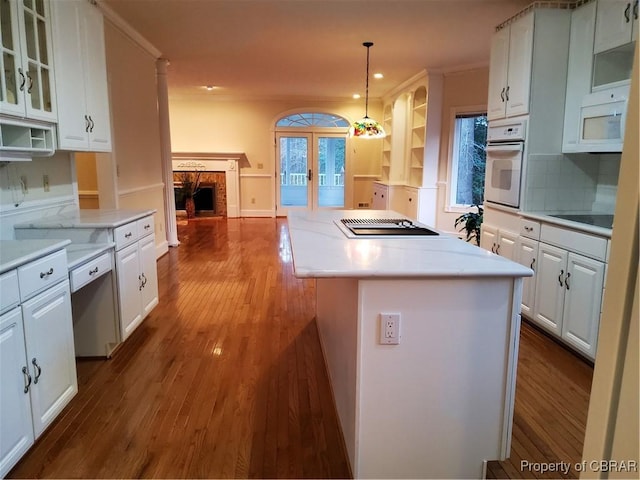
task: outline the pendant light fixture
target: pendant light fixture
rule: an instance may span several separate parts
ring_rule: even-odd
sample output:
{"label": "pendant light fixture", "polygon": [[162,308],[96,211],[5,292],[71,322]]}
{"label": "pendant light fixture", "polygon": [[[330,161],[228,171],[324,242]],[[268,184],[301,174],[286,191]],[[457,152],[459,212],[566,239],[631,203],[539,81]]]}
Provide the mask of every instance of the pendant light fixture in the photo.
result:
{"label": "pendant light fixture", "polygon": [[365,116],[361,119],[354,121],[349,131],[350,137],[369,138],[382,138],[386,136],[384,129],[380,123],[375,120],[368,117],[368,104],[369,82],[369,50],[372,45],[373,47],[373,42],[364,42],[363,45],[367,50],[366,75],[365,106]]}

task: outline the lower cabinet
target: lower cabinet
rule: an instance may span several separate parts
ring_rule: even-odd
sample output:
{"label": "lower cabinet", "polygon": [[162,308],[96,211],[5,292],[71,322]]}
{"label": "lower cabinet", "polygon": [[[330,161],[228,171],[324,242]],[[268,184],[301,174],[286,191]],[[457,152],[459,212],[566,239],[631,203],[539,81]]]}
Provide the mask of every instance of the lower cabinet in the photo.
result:
{"label": "lower cabinet", "polygon": [[155,236],[151,234],[143,237],[138,241],[116,252],[116,265],[118,288],[120,299],[119,303],[121,324],[122,342],[127,338],[158,303],[157,269],[155,251]]}
{"label": "lower cabinet", "polygon": [[69,280],[64,280],[6,313],[0,319],[0,477],[4,477],[44,430],[57,416],[77,392],[77,384]]}
{"label": "lower cabinet", "polygon": [[534,305],[535,301],[536,281],[537,259],[539,242],[525,237],[520,237],[517,247],[516,260],[519,263],[530,268],[534,271],[534,277],[523,277],[523,286],[521,308],[521,313],[530,319],[533,315]]}
{"label": "lower cabinet", "polygon": [[535,291],[535,299],[532,320],[563,339],[578,350],[592,358],[595,357],[600,316],[605,267],[605,263],[541,242],[538,249]]}
{"label": "lower cabinet", "polygon": [[389,185],[373,182],[373,188],[372,209],[379,210],[387,210],[389,207]]}
{"label": "lower cabinet", "polygon": [[480,247],[514,261],[516,260],[516,245],[518,238],[517,234],[506,230],[500,229],[488,224],[483,224],[481,228],[481,238]]}

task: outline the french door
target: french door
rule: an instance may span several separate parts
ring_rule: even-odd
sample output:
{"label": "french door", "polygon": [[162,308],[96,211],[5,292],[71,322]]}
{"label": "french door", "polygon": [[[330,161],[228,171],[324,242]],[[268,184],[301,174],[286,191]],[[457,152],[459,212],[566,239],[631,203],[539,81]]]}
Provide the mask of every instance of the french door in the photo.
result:
{"label": "french door", "polygon": [[289,209],[304,208],[312,209],[325,208],[344,208],[345,184],[346,134],[339,134],[303,132],[278,132],[276,136],[277,174],[277,215],[286,215]]}

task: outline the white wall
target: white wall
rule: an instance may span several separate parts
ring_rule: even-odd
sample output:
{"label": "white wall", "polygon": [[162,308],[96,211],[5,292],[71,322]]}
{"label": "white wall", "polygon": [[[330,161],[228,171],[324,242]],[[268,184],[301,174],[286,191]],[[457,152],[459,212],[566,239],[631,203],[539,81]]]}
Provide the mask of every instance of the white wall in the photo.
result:
{"label": "white wall", "polygon": [[467,107],[478,107],[483,106],[486,112],[489,68],[485,67],[470,70],[445,74],[444,81],[442,111],[442,128],[440,142],[440,153],[438,173],[438,192],[436,224],[436,228],[449,232],[455,232],[454,226],[455,218],[460,215],[461,211],[449,211],[447,207],[447,186],[451,147],[451,137],[456,108]]}
{"label": "white wall", "polygon": [[[168,249],[165,228],[164,187],[163,183],[157,91],[156,86],[156,58],[130,39],[109,21],[105,21],[105,39],[111,110],[113,151],[108,168],[98,168],[98,174],[105,177],[110,175],[115,167],[116,183],[110,188],[115,188],[116,207],[124,209],[156,209],[155,222],[156,245],[159,255]],[[109,159],[99,154],[98,161],[103,163]],[[100,200],[102,205],[103,193],[101,189]]]}
{"label": "white wall", "polygon": [[[204,92],[202,94],[170,96],[169,100],[172,146],[172,152],[225,153],[245,153],[250,166],[241,167],[240,180],[241,212],[258,215],[272,213],[275,205],[275,176],[276,166],[275,157],[274,126],[277,119],[294,111],[316,111],[335,114],[350,120],[361,117],[364,111],[362,100],[332,101],[285,99],[261,99],[229,100]],[[381,140],[349,139],[348,144],[349,175],[379,176],[381,159]],[[350,185],[346,185],[347,207],[360,202],[372,202],[371,191],[367,186],[361,185],[362,181],[357,180]],[[381,118],[380,102],[370,101],[369,108],[371,118]]]}

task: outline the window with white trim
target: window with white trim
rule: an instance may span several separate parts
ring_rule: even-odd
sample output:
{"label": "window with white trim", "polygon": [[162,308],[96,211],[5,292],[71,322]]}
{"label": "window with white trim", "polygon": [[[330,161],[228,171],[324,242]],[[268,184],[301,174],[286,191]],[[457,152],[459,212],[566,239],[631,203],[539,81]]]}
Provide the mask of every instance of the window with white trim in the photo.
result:
{"label": "window with white trim", "polygon": [[449,206],[454,207],[464,207],[483,203],[484,197],[484,190],[486,151],[487,119],[486,112],[476,112],[472,113],[456,113],[453,125],[451,148],[451,169]]}

